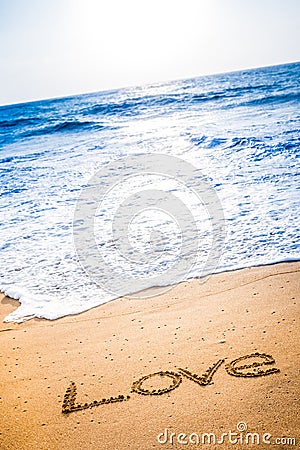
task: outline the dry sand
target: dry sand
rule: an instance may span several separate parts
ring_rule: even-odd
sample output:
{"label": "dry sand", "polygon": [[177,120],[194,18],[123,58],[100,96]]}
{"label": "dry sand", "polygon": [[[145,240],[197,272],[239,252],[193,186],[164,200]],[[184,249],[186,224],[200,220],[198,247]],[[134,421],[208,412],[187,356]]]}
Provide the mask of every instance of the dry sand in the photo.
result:
{"label": "dry sand", "polygon": [[[0,325],[1,354],[0,449],[83,449],[134,450],[196,448],[274,448],[278,449],[299,448],[299,284],[300,262],[291,262],[218,274],[203,283],[196,280],[178,285],[165,294],[145,300],[120,299],[76,316],[70,316],[55,321],[33,320],[22,324],[2,323],[3,318],[17,306],[17,302],[1,295]],[[227,435],[221,444],[201,444],[202,433],[214,433],[220,442],[222,433],[236,432],[238,422],[244,422],[249,430],[231,436],[231,440],[246,436],[246,432],[258,433],[260,440],[266,432],[273,436],[264,438],[273,444],[231,444]],[[72,380],[77,386],[76,404],[90,403],[119,395],[130,396],[128,400],[103,404],[65,414],[61,412],[65,393]],[[236,370],[235,375],[257,374],[249,377],[230,375],[225,366],[235,359],[255,352],[269,354],[276,362],[255,367],[252,363],[266,361],[266,356],[258,356],[238,361],[237,366],[247,365],[252,367]],[[179,367],[199,376],[215,363],[224,359],[212,377],[213,383],[205,385],[203,378],[190,379],[180,372]],[[168,429],[168,444],[159,443],[156,436]],[[272,368],[281,370],[264,376],[256,371]],[[139,381],[143,376],[162,371],[166,376],[156,375]],[[296,438],[296,445],[287,445],[287,438]],[[155,395],[151,390],[166,389],[166,393]],[[177,442],[197,441],[199,435],[200,444],[183,444]],[[138,388],[149,391],[151,395],[138,394]],[[282,438],[281,445],[275,445],[275,438]]]}

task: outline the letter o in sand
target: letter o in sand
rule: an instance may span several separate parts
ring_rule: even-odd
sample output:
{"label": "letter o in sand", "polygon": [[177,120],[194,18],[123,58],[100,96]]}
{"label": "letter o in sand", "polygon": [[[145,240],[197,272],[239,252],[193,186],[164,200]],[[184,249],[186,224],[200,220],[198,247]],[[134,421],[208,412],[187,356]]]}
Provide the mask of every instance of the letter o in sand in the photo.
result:
{"label": "letter o in sand", "polygon": [[[171,371],[160,371],[158,372],[141,377],[138,381],[134,382],[132,386],[132,391],[133,391],[139,394],[146,395],[161,395],[171,391],[179,386],[182,380],[181,375]],[[155,376],[164,377],[169,377],[172,383],[167,387],[159,389],[153,389],[151,390],[142,388],[142,385],[145,381]]]}

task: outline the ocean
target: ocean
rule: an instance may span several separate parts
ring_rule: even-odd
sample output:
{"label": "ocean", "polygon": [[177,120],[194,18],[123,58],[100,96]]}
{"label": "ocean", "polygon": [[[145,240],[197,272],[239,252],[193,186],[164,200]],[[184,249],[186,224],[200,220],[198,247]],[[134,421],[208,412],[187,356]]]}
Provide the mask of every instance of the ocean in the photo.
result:
{"label": "ocean", "polygon": [[289,64],[114,90],[109,91],[0,107],[0,170],[1,176],[0,199],[0,290],[22,304],[4,320],[18,322],[37,317],[51,320],[71,314],[76,314],[124,295],[137,293],[134,298],[146,302],[148,294],[140,293],[145,289],[157,286],[162,287],[197,277],[202,283],[212,273],[253,266],[299,259],[299,187],[300,63]]}

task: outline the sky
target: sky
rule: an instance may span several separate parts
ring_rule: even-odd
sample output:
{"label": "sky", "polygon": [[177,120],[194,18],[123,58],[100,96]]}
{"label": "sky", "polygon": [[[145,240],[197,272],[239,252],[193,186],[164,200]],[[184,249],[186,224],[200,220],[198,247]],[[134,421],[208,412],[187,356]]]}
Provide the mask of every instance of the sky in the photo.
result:
{"label": "sky", "polygon": [[93,92],[148,83],[194,77],[203,75],[292,62],[300,60],[300,0],[56,0],[0,0],[0,105]]}

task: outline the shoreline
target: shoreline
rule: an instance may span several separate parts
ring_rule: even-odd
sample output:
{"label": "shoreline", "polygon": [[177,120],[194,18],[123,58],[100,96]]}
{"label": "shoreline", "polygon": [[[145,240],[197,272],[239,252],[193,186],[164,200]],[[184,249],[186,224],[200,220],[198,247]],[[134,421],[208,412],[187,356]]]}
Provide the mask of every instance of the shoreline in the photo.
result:
{"label": "shoreline", "polygon": [[[0,335],[2,352],[1,393],[2,427],[0,431],[0,447],[6,449],[104,449],[201,448],[194,443],[181,444],[180,439],[195,439],[203,433],[214,433],[218,438],[230,430],[237,432],[237,423],[246,423],[249,432],[257,432],[261,439],[264,433],[272,434],[272,438],[295,438],[298,445],[300,441],[298,430],[299,412],[299,389],[297,381],[299,366],[299,303],[300,261],[292,261],[211,274],[205,284],[195,280],[183,282],[161,295],[145,299],[120,298],[79,314],[66,316],[57,320],[33,319],[20,323],[4,323],[3,318],[13,310],[18,302],[0,294]],[[72,410],[72,400],[82,408]],[[268,368],[279,370],[263,374]],[[187,438],[177,438],[183,432]],[[227,440],[223,448],[231,447]],[[64,403],[69,411],[63,412]],[[261,447],[270,448],[267,443]]]}
{"label": "shoreline", "polygon": [[[104,303],[97,305],[85,310],[75,313],[70,313],[54,319],[49,319],[45,317],[32,317],[28,319],[24,318],[17,321],[4,321],[5,317],[0,320],[4,323],[23,323],[34,319],[47,320],[51,322],[58,320],[65,317],[69,317],[80,315],[85,313],[90,310],[104,306],[106,304],[117,301],[123,298],[133,299],[137,298],[140,300],[150,299],[161,295],[161,293],[154,294],[149,296],[141,297],[136,295],[143,292],[164,290],[164,292],[168,292],[178,285],[185,283],[189,283],[195,281],[202,283],[206,283],[209,278],[218,274],[232,273],[247,269],[252,269],[262,267],[272,266],[280,264],[284,264],[295,263],[300,262],[300,259],[296,258],[290,258],[283,260],[254,265],[221,269],[219,271],[194,278],[189,278],[185,280],[173,285],[159,286],[153,286],[142,291],[133,292],[122,297],[117,297],[107,301]],[[2,292],[0,287],[0,299],[3,296],[9,300],[13,305],[16,304],[15,308],[6,315],[8,315],[16,310],[23,303],[18,299],[5,294],[4,289]]]}

